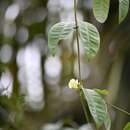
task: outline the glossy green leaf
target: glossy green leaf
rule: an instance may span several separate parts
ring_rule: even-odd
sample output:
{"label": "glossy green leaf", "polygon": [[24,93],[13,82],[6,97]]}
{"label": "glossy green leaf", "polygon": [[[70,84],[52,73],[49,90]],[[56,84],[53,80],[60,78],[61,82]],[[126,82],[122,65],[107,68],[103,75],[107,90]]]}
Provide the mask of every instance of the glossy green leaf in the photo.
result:
{"label": "glossy green leaf", "polygon": [[79,24],[79,30],[81,41],[83,42],[85,50],[86,55],[88,60],[92,59],[97,53],[99,49],[100,45],[100,36],[98,31],[95,26],[89,23],[81,21]]}
{"label": "glossy green leaf", "polygon": [[110,0],[93,0],[93,10],[95,18],[101,23],[104,23],[106,20],[108,16],[110,4]]}
{"label": "glossy green leaf", "polygon": [[129,0],[119,0],[119,23],[120,23],[124,20],[128,13],[129,7]]}
{"label": "glossy green leaf", "polygon": [[110,130],[111,128],[111,120],[109,115],[107,113],[106,119],[105,117],[104,123],[106,130]]}
{"label": "glossy green leaf", "polygon": [[73,23],[62,22],[58,23],[53,26],[52,27],[49,32],[48,35],[48,46],[50,50],[51,54],[55,55],[57,46],[59,41],[63,39],[67,39],[69,35],[73,32],[74,28],[73,30],[74,26],[74,23]]}
{"label": "glossy green leaf", "polygon": [[95,91],[101,95],[105,95],[109,94],[109,91],[105,89],[101,90],[102,89],[94,89]]}
{"label": "glossy green leaf", "polygon": [[124,128],[123,130],[130,130],[130,122],[128,122]]}
{"label": "glossy green leaf", "polygon": [[95,91],[96,90],[86,89],[82,88],[82,91],[86,100],[87,101],[90,112],[96,124],[97,128],[101,127],[103,124],[107,116],[107,105],[105,101],[100,94]]}

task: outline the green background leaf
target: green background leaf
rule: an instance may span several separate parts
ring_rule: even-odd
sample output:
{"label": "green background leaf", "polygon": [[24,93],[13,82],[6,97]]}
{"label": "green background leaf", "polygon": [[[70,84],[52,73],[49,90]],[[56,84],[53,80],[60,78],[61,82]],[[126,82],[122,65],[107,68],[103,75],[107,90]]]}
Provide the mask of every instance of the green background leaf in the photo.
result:
{"label": "green background leaf", "polygon": [[110,0],[93,0],[93,10],[95,18],[101,23],[104,23],[106,20],[108,16],[110,4]]}
{"label": "green background leaf", "polygon": [[104,99],[102,98],[100,94],[98,94],[95,90],[87,89],[82,88],[83,93],[86,100],[88,104],[90,112],[96,124],[97,128],[101,127],[103,124],[107,116],[107,104],[106,104]]}
{"label": "green background leaf", "polygon": [[128,122],[124,128],[123,130],[130,130],[130,122]]}
{"label": "green background leaf", "polygon": [[52,54],[55,55],[56,51],[56,49],[57,45],[60,40],[65,39],[72,33],[74,29],[73,30],[74,26],[74,23],[73,23],[62,22],[58,23],[54,25],[53,25],[48,34],[48,46]]}
{"label": "green background leaf", "polygon": [[86,55],[88,60],[92,59],[97,53],[99,49],[100,45],[100,36],[98,31],[95,26],[89,23],[81,21],[79,24],[79,30],[81,41],[83,42],[85,50]]}
{"label": "green background leaf", "polygon": [[101,95],[105,95],[109,94],[109,91],[105,89],[101,90],[102,89],[94,89],[95,91]]}
{"label": "green background leaf", "polygon": [[129,0],[119,0],[119,23],[120,23],[124,20],[128,13],[129,7]]}

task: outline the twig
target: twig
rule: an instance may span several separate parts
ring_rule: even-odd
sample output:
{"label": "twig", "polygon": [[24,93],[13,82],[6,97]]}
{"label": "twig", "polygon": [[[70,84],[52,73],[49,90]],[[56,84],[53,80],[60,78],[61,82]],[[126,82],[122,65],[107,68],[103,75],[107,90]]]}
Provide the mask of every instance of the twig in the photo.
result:
{"label": "twig", "polygon": [[119,111],[129,116],[130,116],[130,113],[123,109],[119,107],[112,104],[108,103],[110,106]]}
{"label": "twig", "polygon": [[77,7],[76,0],[74,0],[74,11],[75,19],[75,23],[76,37],[77,41],[78,55],[78,63],[79,77],[79,81],[81,81],[81,71],[80,58],[80,53],[79,40],[78,30],[78,26],[77,13],[76,14]]}

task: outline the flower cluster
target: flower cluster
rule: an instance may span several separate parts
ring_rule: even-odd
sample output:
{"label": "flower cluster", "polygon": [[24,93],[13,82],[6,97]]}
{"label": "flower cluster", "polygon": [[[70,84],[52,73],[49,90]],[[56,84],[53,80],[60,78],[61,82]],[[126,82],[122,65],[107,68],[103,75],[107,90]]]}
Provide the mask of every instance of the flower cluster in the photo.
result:
{"label": "flower cluster", "polygon": [[79,89],[80,83],[79,81],[75,79],[71,79],[69,82],[68,87],[69,85],[69,88],[75,89]]}

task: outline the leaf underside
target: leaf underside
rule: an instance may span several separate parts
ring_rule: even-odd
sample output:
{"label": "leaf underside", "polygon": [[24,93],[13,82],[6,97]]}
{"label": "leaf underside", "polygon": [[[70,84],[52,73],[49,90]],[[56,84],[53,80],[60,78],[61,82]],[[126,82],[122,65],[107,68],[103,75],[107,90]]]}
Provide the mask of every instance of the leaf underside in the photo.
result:
{"label": "leaf underside", "polygon": [[111,128],[111,120],[109,115],[107,114],[106,118],[104,122],[104,123],[106,130],[110,130]]}
{"label": "leaf underside", "polygon": [[99,49],[100,45],[100,36],[98,31],[95,26],[87,22],[85,22],[81,21],[79,24],[79,32],[81,40],[84,45],[85,53],[87,57],[88,61],[89,60],[96,56],[97,53]]}
{"label": "leaf underside", "polygon": [[93,0],[93,9],[94,15],[98,22],[99,21],[100,23],[104,23],[106,20],[108,16],[110,4],[110,0]]}
{"label": "leaf underside", "polygon": [[120,23],[124,20],[128,13],[129,7],[129,0],[119,0],[119,23]]}
{"label": "leaf underside", "polygon": [[49,32],[48,35],[48,46],[50,50],[51,54],[55,55],[57,46],[59,41],[64,39],[68,39],[66,38],[73,32],[74,24],[74,23],[73,23],[62,22],[58,23],[53,26],[52,27]]}
{"label": "leaf underside", "polygon": [[[100,94],[98,94],[95,90],[87,89],[82,88],[82,91],[86,100],[87,101],[90,112],[96,124],[97,128],[101,127],[106,119],[107,115],[108,117],[107,108],[107,104],[106,104],[104,99],[102,98]],[[110,125],[109,123],[108,126]]]}

